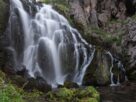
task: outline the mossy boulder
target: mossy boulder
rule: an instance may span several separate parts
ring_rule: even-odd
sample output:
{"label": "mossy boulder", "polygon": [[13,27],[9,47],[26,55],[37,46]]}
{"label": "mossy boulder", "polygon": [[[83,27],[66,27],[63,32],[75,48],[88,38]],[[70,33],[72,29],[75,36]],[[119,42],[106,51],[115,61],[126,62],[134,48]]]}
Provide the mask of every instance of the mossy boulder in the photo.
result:
{"label": "mossy boulder", "polygon": [[106,54],[106,50],[105,52],[104,50],[100,48],[96,48],[96,52],[95,53],[94,58],[91,63],[86,72],[83,83],[86,85],[106,85],[110,83],[110,72],[111,60],[110,56]]}
{"label": "mossy boulder", "polygon": [[64,87],[69,88],[79,88],[78,84],[76,83],[67,81],[67,82],[64,83]]}
{"label": "mossy boulder", "polygon": [[[46,99],[50,102],[99,102],[100,100],[100,96],[99,94],[94,87],[89,86],[89,87],[84,88],[74,89],[61,88],[56,91],[48,92],[46,95]],[[92,101],[93,100],[95,101]]]}
{"label": "mossy boulder", "polygon": [[25,91],[24,92],[23,87],[19,87],[15,85],[17,84],[14,84],[14,80],[11,78],[10,80],[10,78],[6,76],[6,74],[1,71],[0,72],[0,102],[45,102],[45,101],[43,93],[37,90],[32,90],[28,92],[29,91]]}

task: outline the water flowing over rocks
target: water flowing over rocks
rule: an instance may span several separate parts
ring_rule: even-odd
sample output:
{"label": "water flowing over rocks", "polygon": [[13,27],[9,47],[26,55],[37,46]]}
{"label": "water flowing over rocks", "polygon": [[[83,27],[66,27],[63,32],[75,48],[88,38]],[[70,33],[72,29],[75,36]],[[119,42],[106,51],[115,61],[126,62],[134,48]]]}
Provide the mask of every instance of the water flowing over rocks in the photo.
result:
{"label": "water flowing over rocks", "polygon": [[126,75],[125,69],[119,59],[116,58],[112,56],[112,54],[110,52],[103,50],[99,48],[99,49],[96,50],[93,61],[92,62],[86,72],[84,79],[84,85],[96,85],[101,86],[108,85],[110,84],[111,86],[118,85],[121,83],[119,82],[124,82],[126,80],[125,73]]}
{"label": "water flowing over rocks", "polygon": [[[10,0],[10,5],[8,0],[0,0],[0,8],[2,12],[0,14],[0,67],[3,71],[7,73],[13,83],[27,91],[31,91],[37,89],[45,93],[49,91],[54,88],[51,95],[50,91],[47,97],[55,94],[54,99],[57,100],[56,95],[61,95],[65,100],[71,96],[72,97],[82,97],[81,93],[83,92],[83,96],[86,95],[89,90],[86,90],[86,86],[94,85],[98,89],[101,94],[101,102],[135,102],[135,95],[136,65],[136,38],[135,34],[136,30],[136,19],[135,15],[136,7],[136,0],[68,0],[64,0],[64,4],[57,5],[57,3],[53,4],[53,7],[49,5],[44,5],[41,1],[37,2],[34,0]],[[68,20],[73,23],[74,28],[75,27],[79,29],[77,30],[70,26]],[[134,83],[124,82],[129,80],[135,82]],[[56,10],[55,12],[54,8],[60,12],[60,15]],[[67,18],[67,19],[63,16],[61,14],[64,14]],[[69,97],[65,98],[63,94]],[[79,89],[83,87],[83,91]],[[109,87],[111,86],[117,86],[115,87]],[[57,2],[62,2],[58,0]],[[72,92],[77,92],[76,94]]]}
{"label": "water flowing over rocks", "polygon": [[[20,0],[14,0],[10,2],[10,14],[9,23],[5,32],[3,37],[0,35],[2,40],[0,40],[0,48],[3,47],[0,50],[0,63],[2,70],[8,73],[13,74],[17,73],[19,75],[27,76],[29,81],[28,85],[26,85],[26,89],[33,88],[37,88],[42,87],[38,90],[42,90],[45,88],[44,84],[50,89],[50,83],[54,87],[64,84],[64,86],[69,87],[77,87],[82,84],[82,80],[84,85],[97,85],[101,86],[110,84],[113,85],[119,84],[126,79],[125,73],[127,72],[128,78],[135,79],[136,72],[135,71],[136,62],[135,61],[135,25],[136,25],[134,21],[130,21],[127,26],[118,25],[112,26],[108,28],[104,28],[112,34],[112,30],[121,29],[125,29],[125,32],[123,36],[123,41],[119,41],[122,43],[118,47],[111,42],[110,41],[106,42],[109,36],[98,35],[90,32],[89,35],[82,34],[86,40],[90,43],[97,45],[98,44],[102,48],[95,48],[87,43],[80,35],[80,34],[76,29],[72,28],[68,22],[63,16],[59,14],[48,5],[44,5],[40,2],[38,3],[33,0],[21,0],[21,5],[18,1]],[[128,15],[132,15],[136,12],[132,10],[135,8],[135,0],[126,6],[128,0],[69,0],[70,12],[70,17],[76,22],[77,28],[80,28],[85,31],[87,27],[88,28],[94,28],[100,30],[99,28],[106,26],[108,21],[112,19],[125,19]],[[133,5],[131,10],[129,9],[130,5]],[[113,37],[118,36],[118,34],[114,34]],[[8,11],[3,11],[8,15]],[[0,18],[4,18],[1,16],[0,14]],[[69,85],[66,85],[67,81]],[[7,26],[6,22],[4,25]],[[110,49],[111,53],[108,51]],[[28,28],[30,29],[28,32]],[[8,6],[5,7],[9,8]],[[3,32],[3,30],[0,31]],[[31,85],[34,84],[34,86]]]}
{"label": "water flowing over rocks", "polygon": [[[135,69],[136,71],[135,64],[135,40],[134,42],[135,36],[135,20],[132,19],[135,19],[136,5],[136,4],[135,0],[109,0],[69,0],[70,3],[69,4],[70,6],[71,16],[79,27],[77,26],[81,32],[85,32],[82,34],[87,41],[92,44],[100,46],[105,49],[110,50],[114,57],[117,57],[117,59],[121,59],[125,66],[125,68],[127,72],[127,74],[130,80],[135,80]],[[93,21],[95,22],[90,22]]]}
{"label": "water flowing over rocks", "polygon": [[[88,66],[91,62],[93,58],[93,55],[95,50],[93,46],[88,44],[81,36],[79,32],[75,29],[71,27],[66,19],[61,15],[54,10],[52,8],[50,5],[45,5],[38,3],[34,1],[18,0],[11,0],[10,3],[10,14],[9,23],[6,32],[6,36],[8,40],[8,45],[6,48],[7,53],[9,57],[6,61],[4,68],[5,73],[8,69],[8,71],[13,68],[13,72],[21,73],[19,72],[21,72],[29,74],[29,77],[38,78],[42,78],[41,82],[39,85],[49,84],[53,87],[55,87],[60,84],[62,84],[67,80],[72,81],[80,85],[82,84],[82,81],[86,70]],[[42,81],[43,79],[45,82]]]}

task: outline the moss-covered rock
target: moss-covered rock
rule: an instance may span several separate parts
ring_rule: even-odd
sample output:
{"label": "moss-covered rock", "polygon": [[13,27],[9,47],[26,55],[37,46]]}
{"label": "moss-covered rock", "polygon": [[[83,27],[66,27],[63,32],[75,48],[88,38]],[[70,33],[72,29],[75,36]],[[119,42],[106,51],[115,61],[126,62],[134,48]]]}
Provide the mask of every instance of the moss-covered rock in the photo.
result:
{"label": "moss-covered rock", "polygon": [[46,98],[48,100],[50,101],[48,102],[99,102],[100,100],[100,96],[99,94],[94,87],[89,86],[89,87],[77,89],[73,89],[61,88],[56,91],[50,92],[47,93]]}
{"label": "moss-covered rock", "polygon": [[100,48],[96,48],[96,52],[95,53],[94,58],[91,63],[89,67],[86,72],[84,79],[84,84],[87,85],[93,85],[91,84],[96,85],[106,85],[110,83],[110,74],[111,60],[110,56],[106,54],[106,50],[105,52],[104,50]]}
{"label": "moss-covered rock", "polygon": [[98,100],[94,98],[84,98],[86,99],[82,99],[78,102],[98,102]]}
{"label": "moss-covered rock", "polygon": [[9,80],[11,79],[7,77],[4,73],[0,71],[0,102],[45,102],[45,100],[42,92],[35,90],[30,91],[32,92],[24,91],[22,87],[19,87],[14,84],[13,83],[15,82],[11,82],[14,80]]}

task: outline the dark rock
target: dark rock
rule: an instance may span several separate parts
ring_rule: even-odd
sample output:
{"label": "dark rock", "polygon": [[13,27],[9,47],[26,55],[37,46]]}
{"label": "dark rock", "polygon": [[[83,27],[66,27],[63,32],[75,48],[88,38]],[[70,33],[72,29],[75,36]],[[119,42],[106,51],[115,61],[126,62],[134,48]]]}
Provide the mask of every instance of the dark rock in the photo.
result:
{"label": "dark rock", "polygon": [[131,16],[135,14],[136,10],[136,0],[125,0],[125,2],[127,10],[126,14],[129,16]]}
{"label": "dark rock", "polygon": [[136,80],[136,22],[134,20],[130,20],[128,24],[127,25],[127,31],[124,37],[123,38],[123,50],[124,48],[123,53],[124,51],[123,55],[124,54],[125,63],[127,67],[127,70],[128,76],[131,80],[132,79]]}
{"label": "dark rock", "polygon": [[40,77],[35,78],[37,79],[31,78],[27,81],[29,82],[24,86],[24,89],[29,90],[30,90],[30,91],[34,89],[38,89],[38,90],[43,92],[47,92],[51,90],[51,86],[42,78]]}
{"label": "dark rock", "polygon": [[24,85],[28,83],[28,82],[27,78],[23,77],[19,75],[8,75],[11,80],[13,84],[17,85],[19,87],[24,87]]}
{"label": "dark rock", "polygon": [[[5,59],[4,57],[4,63],[2,69],[3,71],[9,74],[15,74],[16,72],[15,65],[16,67],[15,53],[15,51],[10,47],[6,48],[4,50],[4,55]],[[5,58],[5,56],[6,56],[6,57]]]}
{"label": "dark rock", "polygon": [[1,9],[0,18],[0,36],[1,38],[1,34],[4,32],[8,22],[9,14],[9,1],[7,0],[1,0],[0,3],[0,11]]}
{"label": "dark rock", "polygon": [[[36,14],[37,10],[36,5],[35,7],[36,2],[37,1],[33,0],[30,2],[27,0],[21,0],[26,11],[33,16]],[[40,6],[40,3],[39,4]],[[41,4],[41,6],[42,6],[42,5]]]}
{"label": "dark rock", "polygon": [[29,76],[28,71],[24,65],[23,65],[18,68],[16,69],[18,69],[16,73],[18,75],[25,76],[23,77],[28,77]]}
{"label": "dark rock", "polygon": [[79,87],[76,83],[72,82],[68,82],[68,81],[63,84],[65,85],[59,86],[57,87],[62,88],[64,87],[67,88],[79,88]]}
{"label": "dark rock", "polygon": [[110,84],[110,71],[111,61],[110,56],[106,55],[106,52],[102,50],[100,50],[100,49],[96,51],[94,57],[94,58],[86,72],[86,74],[84,78],[84,85],[105,85]]}
{"label": "dark rock", "polygon": [[0,67],[3,67],[5,60],[5,58],[4,53],[5,53],[3,49],[7,44],[7,39],[5,39],[5,37],[4,32],[5,32],[8,21],[9,15],[9,0],[1,0],[0,3],[0,11],[1,9],[0,16]]}
{"label": "dark rock", "polygon": [[111,71],[113,74],[113,79],[112,79],[115,84],[126,81],[126,75],[125,77],[126,73],[125,70],[120,60],[116,58],[114,57],[116,56],[111,55],[110,52],[107,51],[99,48],[96,48],[96,53],[95,51],[94,57],[86,72],[85,77],[84,75],[83,85],[95,85],[102,86],[111,84]]}

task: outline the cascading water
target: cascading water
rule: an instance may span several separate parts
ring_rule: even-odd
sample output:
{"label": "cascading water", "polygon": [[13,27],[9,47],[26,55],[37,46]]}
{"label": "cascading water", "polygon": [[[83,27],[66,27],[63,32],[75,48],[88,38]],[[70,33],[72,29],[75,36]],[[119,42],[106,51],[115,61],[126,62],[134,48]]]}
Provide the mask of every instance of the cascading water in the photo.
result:
{"label": "cascading water", "polygon": [[118,60],[112,56],[113,55],[109,52],[106,52],[106,54],[108,54],[110,56],[111,60],[110,75],[110,78],[111,82],[110,86],[116,86],[120,85],[120,77],[118,73],[117,76],[117,81],[115,84],[114,79],[114,72],[113,74],[114,63],[118,64],[117,65],[118,71],[119,69],[121,73],[122,71],[125,77],[124,81],[125,79],[127,82],[127,76],[125,74],[126,72],[124,67],[120,60]]}
{"label": "cascading water", "polygon": [[[13,42],[14,36],[13,38],[13,33],[11,30],[11,36],[12,48],[15,49],[17,57],[17,62],[15,63],[21,63],[25,66],[29,73],[30,77],[35,77],[39,76],[43,78],[47,81],[47,83],[53,86],[54,87],[58,85],[59,84],[63,84],[65,80],[69,80],[77,83],[81,86],[85,72],[93,57],[95,50],[92,46],[87,43],[80,35],[78,31],[70,26],[67,20],[61,15],[54,10],[52,8],[50,5],[42,5],[41,7],[37,5],[35,5],[37,12],[34,17],[24,9],[23,5],[21,1],[22,0],[10,0],[11,4],[10,26],[9,28],[11,29],[15,28],[11,25],[13,25],[13,19],[18,17],[18,19],[21,23],[21,27],[23,28],[20,35],[22,34],[23,44],[21,44],[17,46],[23,45],[22,46],[21,52],[17,51],[16,47],[16,43],[15,41]],[[31,0],[28,1],[32,4]],[[23,59],[21,60],[18,59]]]}

